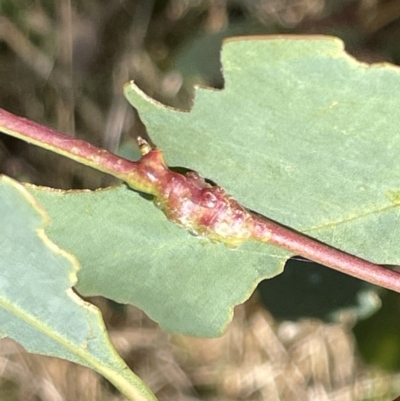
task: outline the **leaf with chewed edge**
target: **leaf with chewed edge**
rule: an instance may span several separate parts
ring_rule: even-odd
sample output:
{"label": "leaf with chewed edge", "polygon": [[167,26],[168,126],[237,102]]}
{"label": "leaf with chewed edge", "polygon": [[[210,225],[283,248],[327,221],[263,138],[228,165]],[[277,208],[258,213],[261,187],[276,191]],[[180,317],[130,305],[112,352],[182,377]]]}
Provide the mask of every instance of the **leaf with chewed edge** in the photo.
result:
{"label": "leaf with chewed edge", "polygon": [[136,108],[152,139],[164,152],[167,163],[172,166],[181,166],[195,171],[222,187],[243,205],[274,220],[345,251],[380,264],[400,264],[400,248],[398,244],[400,236],[400,165],[397,158],[400,153],[400,68],[389,63],[370,65],[358,61],[344,52],[343,42],[337,38],[325,36],[275,36],[235,38],[224,43],[221,54],[225,84],[223,89],[196,88],[193,107],[188,113],[165,106],[147,96],[132,82],[126,85],[125,94],[132,105]]}

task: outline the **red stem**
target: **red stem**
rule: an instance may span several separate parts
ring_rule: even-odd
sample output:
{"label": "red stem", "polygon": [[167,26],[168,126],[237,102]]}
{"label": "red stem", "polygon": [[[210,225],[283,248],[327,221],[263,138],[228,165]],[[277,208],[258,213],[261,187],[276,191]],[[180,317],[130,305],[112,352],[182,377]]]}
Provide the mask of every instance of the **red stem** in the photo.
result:
{"label": "red stem", "polygon": [[70,158],[101,171],[112,175],[118,178],[124,179],[126,174],[134,170],[138,163],[127,160],[113,154],[105,150],[96,147],[85,141],[73,138],[49,128],[19,116],[10,113],[0,108],[0,129],[6,133],[41,147]]}
{"label": "red stem", "polygon": [[[137,162],[129,161],[90,144],[82,140],[72,138],[28,120],[14,115],[0,108],[0,130],[8,134],[57,153],[99,170],[110,174],[125,181],[134,189],[154,195],[165,204],[165,213],[169,219],[188,229],[192,228],[182,223],[193,218],[193,228],[199,226],[206,229],[206,236],[230,244],[238,244],[248,239],[254,239],[281,247],[294,253],[352,276],[400,293],[400,273],[369,262],[331,247],[318,241],[280,225],[266,218],[249,213],[239,204],[219,187],[211,187],[198,176],[194,174],[183,176],[172,171],[165,165],[161,150],[151,150],[145,142],[142,148],[144,156]],[[207,206],[210,201],[217,201],[221,211],[216,214]],[[182,215],[182,210],[190,211],[189,215]],[[243,221],[243,225],[236,226],[237,221]],[[222,232],[208,229],[218,227]],[[183,208],[182,201],[186,202]],[[251,221],[250,226],[246,225]]]}
{"label": "red stem", "polygon": [[357,278],[364,280],[371,283],[394,291],[400,293],[400,273],[372,263],[327,245],[307,236],[280,225],[268,219],[257,216],[257,225],[261,232],[269,231],[268,243],[288,250],[298,255]]}

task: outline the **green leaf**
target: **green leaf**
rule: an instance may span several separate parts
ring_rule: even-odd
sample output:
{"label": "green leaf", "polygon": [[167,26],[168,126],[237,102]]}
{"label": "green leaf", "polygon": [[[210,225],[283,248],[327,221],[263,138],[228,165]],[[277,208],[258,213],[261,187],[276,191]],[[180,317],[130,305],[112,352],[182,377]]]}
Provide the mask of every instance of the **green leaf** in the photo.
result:
{"label": "green leaf", "polygon": [[378,313],[367,320],[361,322],[355,326],[353,330],[356,338],[359,352],[367,364],[372,364],[380,368],[398,372],[400,368],[400,331],[399,318],[400,306],[398,294],[387,291],[382,298],[383,304]]}
{"label": "green leaf", "polygon": [[[277,274],[282,271],[285,252],[277,248],[254,242],[247,243],[235,250],[229,249],[223,244],[210,243],[207,239],[195,237],[169,222],[161,211],[157,210],[153,204],[125,186],[95,191],[63,191],[34,187],[27,187],[38,201],[44,205],[52,220],[46,231],[55,242],[76,255],[83,266],[78,275],[78,291],[85,295],[102,295],[122,303],[130,303],[140,307],[165,330],[200,336],[219,336],[232,317],[233,307],[249,297],[260,280]],[[272,262],[264,263],[267,254]]]}
{"label": "green leaf", "polygon": [[[330,37],[286,37],[282,36],[228,41],[223,47],[222,58],[225,87],[222,91],[197,88],[193,107],[190,112],[183,112],[166,107],[147,97],[132,82],[125,87],[126,97],[137,109],[151,137],[164,151],[168,165],[182,166],[196,171],[223,187],[245,206],[282,223],[356,255],[380,263],[395,264],[400,262],[400,248],[397,243],[400,233],[398,206],[400,202],[400,142],[398,132],[400,124],[400,69],[388,64],[368,65],[358,62],[343,51],[343,43],[338,39]],[[270,265],[269,250],[265,249],[264,264]]]}
{"label": "green leaf", "polygon": [[[319,264],[294,258],[290,258],[286,263],[284,272],[272,280],[263,280],[258,287],[258,295],[260,300],[268,310],[278,320],[295,320],[307,318],[317,319],[329,322],[343,321],[343,316],[350,320],[364,319],[369,317],[380,308],[381,303],[377,292],[377,288],[365,282]],[[286,294],[282,298],[282,293]]]}
{"label": "green leaf", "polygon": [[0,176],[0,214],[1,218],[0,245],[0,329],[2,333],[16,340],[31,352],[63,358],[91,368],[105,376],[128,397],[132,400],[155,399],[140,379],[133,374],[115,351],[110,342],[99,311],[93,306],[85,302],[74,293],[71,287],[75,282],[78,265],[76,260],[49,240],[43,229],[49,219],[41,207],[22,185],[4,176]]}

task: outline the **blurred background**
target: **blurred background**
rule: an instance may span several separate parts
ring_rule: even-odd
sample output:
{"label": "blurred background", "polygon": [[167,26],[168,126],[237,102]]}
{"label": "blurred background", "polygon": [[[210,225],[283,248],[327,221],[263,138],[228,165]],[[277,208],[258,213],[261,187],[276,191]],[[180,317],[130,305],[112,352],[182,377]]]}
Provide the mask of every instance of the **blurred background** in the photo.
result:
{"label": "blurred background", "polygon": [[[337,36],[344,40],[347,52],[362,61],[400,63],[400,0],[84,0],[34,0],[28,1],[0,0],[0,107],[115,152],[134,149],[136,135],[146,136],[145,128],[122,94],[123,83],[133,79],[149,96],[171,106],[189,110],[193,101],[193,85],[201,85],[224,88],[219,53],[224,38],[245,35],[298,34],[324,34]],[[268,401],[391,400],[400,394],[400,301],[397,295],[381,293],[383,305],[378,313],[356,325],[359,315],[365,317],[381,303],[376,293],[353,279],[343,284],[342,276],[305,261],[292,260],[301,267],[288,266],[287,273],[271,281],[245,304],[236,308],[235,317],[226,334],[218,339],[198,339],[164,333],[137,308],[117,305],[100,298],[89,300],[101,308],[115,346],[128,363],[149,385],[161,400],[264,400]],[[51,358],[27,354],[11,340],[0,340],[0,399],[15,401],[101,400],[114,401],[123,399],[114,388],[97,374],[71,363]],[[0,135],[0,172],[22,181],[59,188],[97,188],[118,183],[114,179],[10,137]]]}

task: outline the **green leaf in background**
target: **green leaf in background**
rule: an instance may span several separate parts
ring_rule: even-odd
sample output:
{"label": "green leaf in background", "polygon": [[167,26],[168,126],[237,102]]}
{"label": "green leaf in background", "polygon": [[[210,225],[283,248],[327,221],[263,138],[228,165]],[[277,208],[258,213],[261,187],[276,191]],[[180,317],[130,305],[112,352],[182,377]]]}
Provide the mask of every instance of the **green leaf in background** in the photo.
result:
{"label": "green leaf in background", "polygon": [[358,279],[322,265],[293,257],[286,262],[284,272],[272,280],[263,280],[257,288],[259,298],[266,308],[278,320],[295,320],[307,318],[317,319],[329,322],[343,322],[345,316],[347,321],[354,321],[367,318],[377,311],[381,305],[377,287]]}
{"label": "green leaf in background", "polygon": [[0,213],[1,219],[0,242],[0,328],[1,332],[17,341],[31,352],[54,356],[72,361],[91,368],[105,376],[128,397],[139,400],[144,399],[150,400],[154,399],[141,380],[134,375],[115,351],[110,342],[99,311],[93,306],[85,302],[74,293],[71,287],[76,281],[77,261],[50,241],[44,232],[44,227],[49,219],[41,207],[22,185],[4,176],[0,176]]}
{"label": "green leaf in background", "polygon": [[[400,138],[398,134],[400,123],[400,68],[387,64],[371,66],[358,62],[343,51],[343,43],[338,39],[330,37],[282,37],[242,38],[226,42],[222,51],[222,61],[225,86],[223,91],[197,88],[193,107],[190,112],[183,112],[166,107],[147,97],[132,83],[127,85],[125,91],[127,98],[138,111],[150,135],[157,145],[164,150],[167,163],[173,166],[182,166],[196,171],[223,187],[245,206],[293,228],[307,233],[339,248],[378,263],[395,264],[400,262],[400,230],[398,206],[400,202]],[[265,249],[264,265],[276,262],[268,256],[269,250]]]}
{"label": "green leaf in background", "polygon": [[[78,274],[77,290],[84,295],[102,295],[122,303],[134,304],[141,308],[165,330],[206,337],[220,335],[232,317],[233,307],[249,297],[260,280],[273,276],[282,271],[284,258],[288,253],[277,248],[250,241],[236,250],[228,249],[225,245],[212,243],[205,239],[196,237],[169,222],[153,204],[125,186],[95,191],[61,191],[29,186],[27,188],[46,209],[52,220],[46,231],[50,238],[65,249],[75,254],[83,267]],[[267,255],[270,263],[264,263]]]}
{"label": "green leaf in background", "polygon": [[397,293],[387,291],[382,298],[382,307],[377,313],[366,320],[358,323],[353,330],[357,341],[358,349],[364,360],[368,363],[386,370],[396,371],[400,371],[400,299]]}

